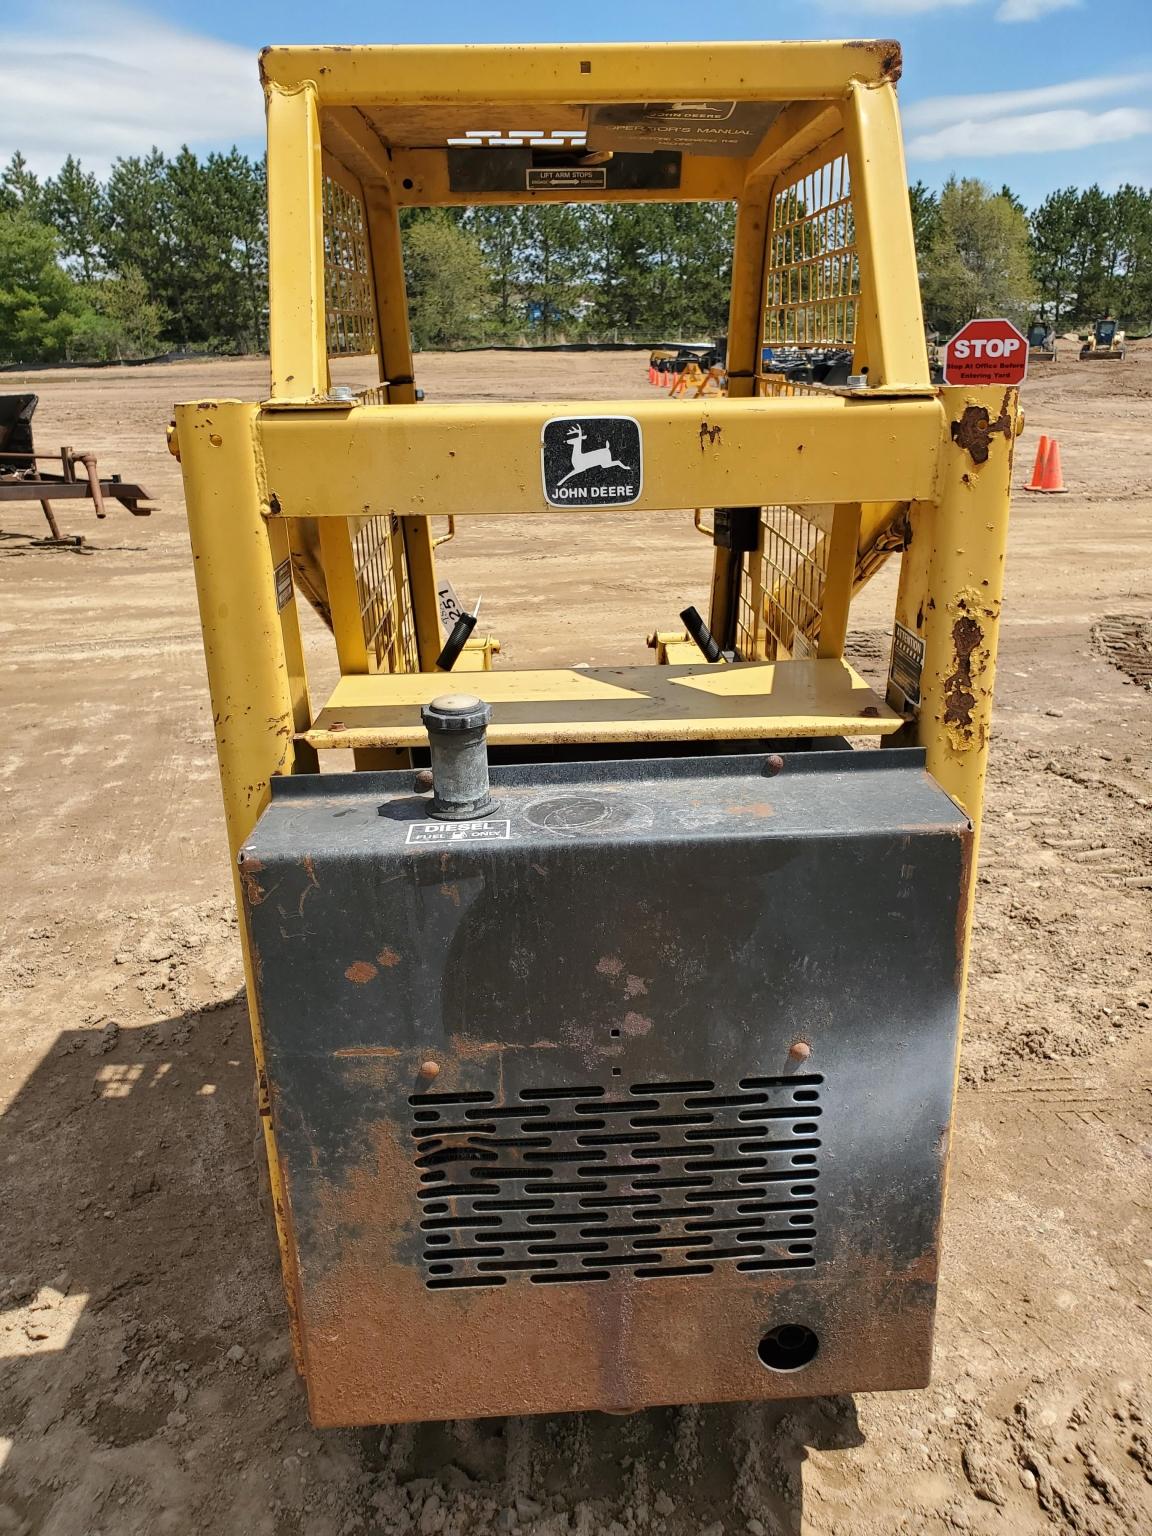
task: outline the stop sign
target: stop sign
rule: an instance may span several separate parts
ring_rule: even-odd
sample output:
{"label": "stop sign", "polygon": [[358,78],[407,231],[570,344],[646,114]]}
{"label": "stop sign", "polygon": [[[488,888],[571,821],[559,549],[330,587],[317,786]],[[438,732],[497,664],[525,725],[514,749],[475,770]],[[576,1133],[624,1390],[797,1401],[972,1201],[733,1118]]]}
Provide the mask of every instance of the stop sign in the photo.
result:
{"label": "stop sign", "polygon": [[943,376],[946,383],[956,385],[1012,385],[1022,383],[1027,373],[1028,347],[1026,338],[1014,324],[1006,319],[977,319],[968,322],[946,344],[944,349]]}

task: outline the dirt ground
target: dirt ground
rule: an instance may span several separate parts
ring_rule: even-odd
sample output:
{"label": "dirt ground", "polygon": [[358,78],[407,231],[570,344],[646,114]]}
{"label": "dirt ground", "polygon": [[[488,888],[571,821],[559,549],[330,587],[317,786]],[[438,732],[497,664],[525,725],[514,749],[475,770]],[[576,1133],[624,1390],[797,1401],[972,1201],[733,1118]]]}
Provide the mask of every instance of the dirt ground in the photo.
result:
{"label": "dirt ground", "polygon": [[[0,517],[0,825],[0,1536],[130,1536],[198,1532],[271,1536],[601,1536],[943,1536],[1140,1535],[1152,1529],[1152,1076],[1147,1049],[1152,988],[1152,347],[1136,346],[1124,365],[1038,364],[1024,394],[1029,425],[1016,475],[1023,484],[1039,430],[1060,435],[1068,497],[1016,496],[975,948],[941,1289],[934,1385],[928,1391],[753,1407],[656,1410],[622,1420],[592,1415],[321,1433],[310,1428],[289,1355],[276,1254],[253,1153],[255,1120],[238,945],[178,471],[163,442],[174,399],[264,394],[265,365],[243,361],[36,375],[39,442],[97,449],[104,467],[147,484],[163,508],[148,522],[60,509],[65,528],[91,535],[90,556],[32,549],[39,509],[7,506]],[[644,660],[643,634],[706,594],[708,546],[684,515],[652,520],[616,513],[611,537],[575,517],[468,524],[444,551],[446,570],[503,641],[505,663]],[[623,397],[648,391],[636,356],[585,355],[557,370],[546,356],[422,357],[428,397]],[[887,572],[858,602],[851,656],[874,679],[884,673],[893,576]]]}

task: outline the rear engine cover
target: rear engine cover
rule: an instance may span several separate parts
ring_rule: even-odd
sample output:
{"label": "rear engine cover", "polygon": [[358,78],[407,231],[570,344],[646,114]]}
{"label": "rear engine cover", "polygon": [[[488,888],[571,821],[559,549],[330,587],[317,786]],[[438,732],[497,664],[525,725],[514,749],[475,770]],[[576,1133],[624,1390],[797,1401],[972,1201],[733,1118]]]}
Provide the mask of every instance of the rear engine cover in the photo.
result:
{"label": "rear engine cover", "polygon": [[929,1376],[944,1162],[951,1116],[971,828],[966,818],[925,772],[920,751],[790,753],[776,777],[763,757],[495,768],[496,811],[480,823],[433,822],[406,773],[282,779],[240,859],[276,1139],[286,1184],[290,1260],[312,1416],[319,1426],[791,1396],[922,1386]]}

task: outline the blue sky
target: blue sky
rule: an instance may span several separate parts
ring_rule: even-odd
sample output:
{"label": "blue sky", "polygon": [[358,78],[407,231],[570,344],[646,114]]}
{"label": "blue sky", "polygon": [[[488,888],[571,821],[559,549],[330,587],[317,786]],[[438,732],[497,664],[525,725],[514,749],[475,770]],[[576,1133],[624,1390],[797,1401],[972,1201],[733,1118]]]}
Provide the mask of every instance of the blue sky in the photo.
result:
{"label": "blue sky", "polygon": [[1125,181],[1152,185],[1152,0],[806,0],[732,0],[727,6],[678,0],[586,0],[566,6],[471,0],[434,0],[424,6],[342,0],[319,6],[311,0],[200,0],[195,9],[172,0],[33,0],[5,23],[0,80],[0,161],[19,147],[37,170],[49,174],[70,151],[102,174],[117,155],[187,142],[200,152],[236,143],[252,153],[262,143],[262,106],[254,55],[266,43],[598,41],[893,36],[903,43],[905,66],[900,92],[911,176],[937,186],[952,172],[1010,184],[1031,205],[1057,186],[1098,182],[1109,190]]}

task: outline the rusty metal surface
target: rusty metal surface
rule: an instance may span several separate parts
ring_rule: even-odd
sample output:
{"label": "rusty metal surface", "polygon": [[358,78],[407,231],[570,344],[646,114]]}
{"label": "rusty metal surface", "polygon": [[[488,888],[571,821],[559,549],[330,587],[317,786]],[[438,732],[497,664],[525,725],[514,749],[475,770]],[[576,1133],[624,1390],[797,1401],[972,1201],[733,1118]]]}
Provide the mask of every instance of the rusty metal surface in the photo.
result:
{"label": "rusty metal surface", "polygon": [[[115,500],[136,516],[148,516],[153,508],[139,505],[152,499],[141,485],[124,482],[116,475],[101,480],[95,454],[64,447],[57,453],[43,453],[35,451],[31,424],[38,402],[36,394],[0,395],[0,502],[40,501],[55,538],[60,538],[48,500],[83,499],[92,501],[98,518],[106,517],[106,501]],[[45,463],[59,463],[61,472],[50,472],[39,467]],[[77,475],[76,465],[82,468],[82,477]]]}
{"label": "rusty metal surface", "polygon": [[981,465],[987,462],[990,454],[991,438],[998,433],[1011,443],[1014,433],[1014,411],[1011,407],[1014,390],[1006,390],[998,415],[994,419],[986,407],[968,404],[959,418],[949,424],[952,441],[969,454],[974,464]]}
{"label": "rusty metal surface", "polygon": [[[789,1396],[922,1385],[929,1375],[944,1148],[950,1119],[969,824],[924,773],[919,751],[495,767],[496,810],[476,836],[443,843],[407,773],[284,780],[240,857],[274,1123],[300,1271],[297,1301],[312,1418],[321,1425]],[[770,1370],[756,1352],[767,1331],[790,1323],[813,1330],[820,1348],[802,1370]]]}
{"label": "rusty metal surface", "polygon": [[[34,477],[0,478],[0,502],[37,501],[47,497],[53,500],[82,500],[93,501],[92,487],[88,481],[68,482],[49,475],[39,474]],[[97,482],[103,503],[110,500],[118,502],[135,516],[148,516],[153,508],[139,504],[151,500],[149,493],[141,485],[105,478]]]}

